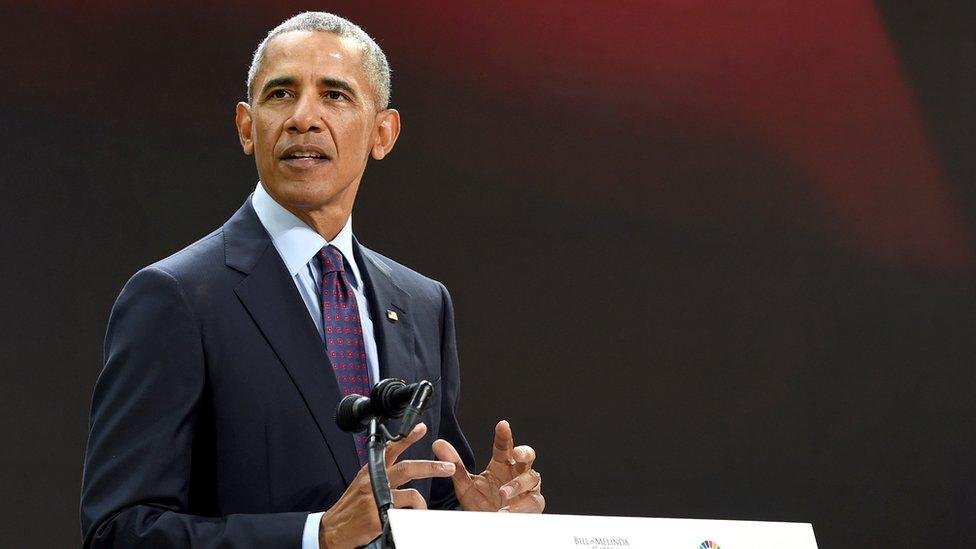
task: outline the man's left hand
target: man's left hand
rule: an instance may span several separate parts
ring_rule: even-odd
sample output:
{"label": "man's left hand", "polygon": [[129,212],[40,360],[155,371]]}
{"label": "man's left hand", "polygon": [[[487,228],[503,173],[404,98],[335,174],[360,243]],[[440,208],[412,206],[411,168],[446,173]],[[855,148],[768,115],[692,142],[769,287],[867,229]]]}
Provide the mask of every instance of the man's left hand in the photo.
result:
{"label": "man's left hand", "polygon": [[471,511],[541,513],[545,506],[545,500],[541,493],[541,475],[532,468],[536,455],[530,446],[515,446],[511,426],[503,419],[496,426],[491,460],[483,473],[473,476],[466,469],[456,449],[447,441],[440,439],[434,442],[433,450],[438,459],[456,464],[452,478],[456,494],[463,509]]}

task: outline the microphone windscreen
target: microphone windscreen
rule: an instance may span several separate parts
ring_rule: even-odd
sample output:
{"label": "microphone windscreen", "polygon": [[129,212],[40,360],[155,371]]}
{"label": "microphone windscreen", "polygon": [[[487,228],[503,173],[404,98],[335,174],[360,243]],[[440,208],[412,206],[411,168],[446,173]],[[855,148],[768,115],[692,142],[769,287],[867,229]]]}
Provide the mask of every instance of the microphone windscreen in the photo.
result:
{"label": "microphone windscreen", "polygon": [[356,433],[364,431],[368,428],[370,416],[368,412],[369,406],[369,398],[359,395],[351,394],[343,398],[340,402],[336,410],[336,422],[340,429],[344,431]]}

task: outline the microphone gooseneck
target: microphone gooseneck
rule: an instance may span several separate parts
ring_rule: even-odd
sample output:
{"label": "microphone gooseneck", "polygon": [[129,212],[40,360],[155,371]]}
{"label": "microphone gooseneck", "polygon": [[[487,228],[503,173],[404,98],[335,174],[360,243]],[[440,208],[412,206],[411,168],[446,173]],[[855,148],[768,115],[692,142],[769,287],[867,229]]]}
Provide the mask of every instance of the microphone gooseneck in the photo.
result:
{"label": "microphone gooseneck", "polygon": [[400,436],[406,436],[419,422],[421,413],[433,392],[433,385],[426,380],[407,385],[403,380],[390,378],[382,380],[374,386],[369,397],[358,395],[348,395],[341,400],[336,411],[336,421],[341,430],[352,432],[362,432],[368,429],[371,418],[376,418],[380,420],[404,417]]}
{"label": "microphone gooseneck", "polygon": [[[387,549],[395,547],[389,527],[388,510],[393,505],[392,492],[387,474],[385,454],[388,442],[399,440],[407,436],[421,420],[421,414],[433,393],[433,385],[425,380],[408,385],[401,379],[384,379],[374,386],[369,397],[354,394],[343,397],[336,410],[336,422],[342,430],[352,432],[369,431],[367,446],[367,468],[381,526],[381,535],[367,545],[365,549]],[[395,437],[380,423],[387,419],[403,417],[400,431]]]}

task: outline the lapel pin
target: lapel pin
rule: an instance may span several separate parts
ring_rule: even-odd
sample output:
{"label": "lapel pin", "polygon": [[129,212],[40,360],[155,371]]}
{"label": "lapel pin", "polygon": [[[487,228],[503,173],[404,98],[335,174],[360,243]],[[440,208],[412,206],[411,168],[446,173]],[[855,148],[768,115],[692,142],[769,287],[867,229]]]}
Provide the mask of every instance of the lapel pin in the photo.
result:
{"label": "lapel pin", "polygon": [[394,322],[398,321],[398,316],[396,312],[392,310],[387,310],[386,316],[390,321]]}

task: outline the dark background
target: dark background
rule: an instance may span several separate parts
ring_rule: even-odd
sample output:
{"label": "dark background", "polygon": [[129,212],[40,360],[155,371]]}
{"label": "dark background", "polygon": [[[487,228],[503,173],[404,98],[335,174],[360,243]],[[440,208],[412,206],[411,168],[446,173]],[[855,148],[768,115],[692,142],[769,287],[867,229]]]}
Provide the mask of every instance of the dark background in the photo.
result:
{"label": "dark background", "polygon": [[403,113],[404,129],[393,156],[368,168],[355,213],[355,232],[364,243],[447,284],[455,300],[463,376],[462,421],[480,460],[488,458],[493,422],[507,416],[519,440],[536,447],[552,513],[812,521],[821,547],[951,547],[974,541],[976,510],[976,306],[973,238],[976,226],[976,6],[970,1],[545,2],[232,3],[37,3],[4,9],[0,111],[3,245],[3,546],[68,547],[79,544],[77,511],[91,390],[101,366],[101,343],[110,306],[125,280],[140,267],[168,255],[222,224],[256,184],[253,161],[241,154],[232,122],[251,53],[268,29],[302,9],[327,9],[353,19],[379,40],[394,68],[393,105]]}

